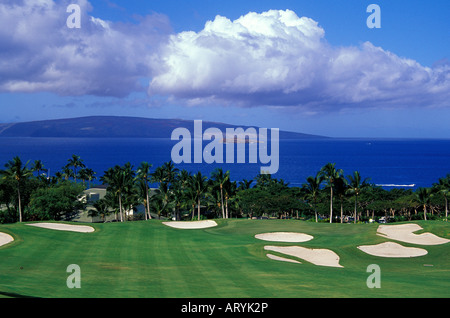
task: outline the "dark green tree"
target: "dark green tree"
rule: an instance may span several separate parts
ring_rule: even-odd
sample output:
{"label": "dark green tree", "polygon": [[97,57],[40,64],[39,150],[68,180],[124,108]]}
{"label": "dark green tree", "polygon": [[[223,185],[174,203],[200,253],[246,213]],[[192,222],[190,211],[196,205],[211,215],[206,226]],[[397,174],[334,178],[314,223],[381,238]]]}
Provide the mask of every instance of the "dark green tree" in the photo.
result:
{"label": "dark green tree", "polygon": [[[149,188],[148,184],[150,180],[151,175],[150,172],[150,168],[153,166],[147,162],[142,162],[138,168],[136,177],[140,181],[141,185],[141,194],[143,194],[142,198],[146,209],[145,216],[145,220],[150,219],[151,219],[150,211],[149,194]],[[142,188],[142,184],[144,185],[143,190]]]}
{"label": "dark green tree", "polygon": [[320,171],[321,171],[322,175],[327,182],[327,186],[329,187],[330,191],[330,223],[332,223],[333,203],[333,189],[335,185],[336,180],[342,176],[343,174],[343,170],[341,169],[336,169],[335,167],[335,163],[327,163],[326,165],[322,167]]}
{"label": "dark green tree", "polygon": [[15,182],[16,190],[17,192],[18,202],[19,222],[22,222],[22,215],[21,192],[21,188],[23,184],[26,180],[32,176],[32,172],[27,166],[29,162],[23,164],[22,160],[17,156],[5,164],[5,170],[0,170],[0,174],[3,179],[7,179]]}
{"label": "dark green tree", "polygon": [[324,180],[324,178],[321,172],[319,171],[314,177],[312,176],[307,177],[306,182],[302,187],[302,190],[305,200],[312,203],[314,207],[315,218],[315,222],[318,222],[317,205],[317,200],[319,193],[321,189],[321,185]]}
{"label": "dark green tree", "polygon": [[348,188],[347,193],[352,194],[355,196],[354,214],[354,223],[358,222],[357,221],[357,209],[358,197],[362,191],[370,185],[368,182],[369,178],[362,179],[360,175],[359,171],[354,171],[353,175],[349,175],[347,176],[348,182]]}
{"label": "dark green tree", "polygon": [[76,183],[77,179],[77,175],[78,177],[77,170],[79,168],[84,168],[86,167],[83,161],[80,157],[80,156],[73,154],[71,158],[69,160],[68,158],[68,163],[66,167],[70,168],[71,166],[73,170],[73,176],[75,180]]}
{"label": "dark green tree", "polygon": [[427,220],[427,207],[430,203],[430,201],[433,195],[430,188],[425,188],[421,187],[417,189],[415,193],[416,198],[416,202],[423,206],[424,216],[424,220]]}

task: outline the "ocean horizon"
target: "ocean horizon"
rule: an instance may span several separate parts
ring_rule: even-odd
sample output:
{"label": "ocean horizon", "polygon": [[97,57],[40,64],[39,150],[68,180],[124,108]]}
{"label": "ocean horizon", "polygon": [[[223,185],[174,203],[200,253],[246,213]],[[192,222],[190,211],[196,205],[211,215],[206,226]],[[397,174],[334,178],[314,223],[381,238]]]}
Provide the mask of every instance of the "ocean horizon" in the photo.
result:
{"label": "ocean horizon", "polygon": [[[309,175],[313,175],[328,162],[336,163],[336,168],[343,169],[345,177],[358,170],[363,178],[370,178],[370,182],[389,189],[394,187],[407,188],[429,187],[439,179],[450,173],[450,139],[351,138],[332,138],[317,140],[279,140],[279,171],[271,176],[281,179],[293,186],[301,186]],[[51,176],[61,169],[73,154],[80,156],[86,166],[94,170],[97,178],[92,184],[99,184],[98,178],[109,168],[130,162],[136,169],[143,160],[153,164],[152,170],[166,162],[171,160],[171,149],[178,141],[162,138],[52,138],[30,137],[1,137],[0,142],[0,169],[3,169],[5,162],[18,155],[23,162],[41,160]],[[179,169],[185,169],[194,173],[199,171],[208,176],[216,168],[220,168],[230,171],[232,181],[251,180],[259,174],[262,163],[239,163],[209,164],[204,163],[181,163],[174,166]],[[203,141],[204,147],[209,141]],[[248,155],[248,145],[245,151]]]}

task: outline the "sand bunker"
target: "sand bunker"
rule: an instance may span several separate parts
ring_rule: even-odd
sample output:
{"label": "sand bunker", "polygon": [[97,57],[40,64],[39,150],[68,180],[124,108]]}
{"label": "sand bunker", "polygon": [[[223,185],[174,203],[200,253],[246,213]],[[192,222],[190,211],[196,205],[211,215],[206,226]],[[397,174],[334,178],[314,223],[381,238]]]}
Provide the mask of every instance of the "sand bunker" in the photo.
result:
{"label": "sand bunker", "polygon": [[205,220],[201,221],[179,221],[163,222],[163,224],[174,228],[181,229],[202,229],[217,226],[217,222],[210,220]]}
{"label": "sand bunker", "polygon": [[32,224],[27,224],[27,225],[44,228],[49,229],[66,231],[79,232],[86,233],[90,232],[94,232],[94,228],[90,226],[79,225],[75,225],[58,223],[34,223]]}
{"label": "sand bunker", "polygon": [[425,255],[428,253],[425,249],[409,247],[405,247],[397,243],[391,242],[387,242],[374,245],[370,245],[360,246],[357,248],[368,254],[381,257],[404,258],[412,257],[416,257]]}
{"label": "sand bunker", "polygon": [[423,245],[437,245],[446,243],[450,241],[450,240],[439,237],[431,233],[414,234],[413,232],[423,229],[419,225],[415,224],[401,224],[399,225],[381,225],[378,227],[377,234],[384,237],[395,240],[414,244]]}
{"label": "sand bunker", "polygon": [[281,261],[295,263],[301,264],[301,262],[295,260],[282,257],[271,254],[267,254],[266,256],[271,259]]}
{"label": "sand bunker", "polygon": [[255,238],[262,240],[268,241],[287,242],[305,242],[313,239],[313,236],[307,234],[291,232],[274,232],[270,233],[264,233],[255,235]]}
{"label": "sand bunker", "polygon": [[303,259],[307,261],[316,265],[322,266],[339,267],[344,267],[339,264],[340,257],[336,253],[330,250],[326,249],[312,249],[296,246],[265,246],[263,249],[277,252],[296,257]]}
{"label": "sand bunker", "polygon": [[5,245],[13,241],[14,240],[12,236],[8,234],[0,232],[0,246]]}

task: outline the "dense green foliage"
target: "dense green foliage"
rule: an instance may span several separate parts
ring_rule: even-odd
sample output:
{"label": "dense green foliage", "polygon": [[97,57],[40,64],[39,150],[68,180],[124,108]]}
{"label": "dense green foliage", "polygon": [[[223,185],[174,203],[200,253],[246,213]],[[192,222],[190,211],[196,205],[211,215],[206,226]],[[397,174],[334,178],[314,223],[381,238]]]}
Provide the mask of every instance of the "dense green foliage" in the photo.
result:
{"label": "dense green foliage", "polygon": [[69,182],[63,182],[52,187],[39,188],[33,192],[26,212],[25,219],[30,220],[53,220],[70,219],[72,214],[76,212],[78,209],[82,209],[84,205],[79,197],[84,188],[82,185],[76,184]]}
{"label": "dense green foliage", "polygon": [[70,176],[86,176],[87,169],[82,169],[75,175],[70,168],[73,164],[76,167],[84,167],[80,158],[74,155],[69,161],[68,165],[63,167],[62,171],[67,170],[68,175],[58,171],[54,177],[48,177],[40,172],[47,171],[41,161],[36,160],[29,169],[29,162],[23,163],[19,157],[14,158],[4,165],[6,169],[0,171],[0,223],[8,223],[39,220],[51,220],[70,219],[75,212],[80,209],[84,209],[82,195],[85,188],[83,178],[83,183],[77,182],[76,179],[70,181]]}
{"label": "dense green foliage", "polygon": [[[208,176],[177,169],[172,161],[152,170],[152,165],[144,161],[136,170],[130,163],[121,166],[117,165],[107,170],[99,180],[107,189],[107,195],[90,210],[91,215],[97,214],[103,216],[114,213],[118,221],[125,221],[130,218],[127,213],[141,204],[146,208],[141,219],[150,219],[156,215],[178,219],[249,217],[299,218],[318,222],[323,221],[332,223],[355,222],[383,219],[390,221],[396,221],[444,218],[448,217],[448,200],[450,185],[450,174],[440,179],[431,187],[414,190],[397,188],[389,190],[370,184],[370,179],[362,177],[358,171],[346,176],[343,171],[330,162],[313,176],[308,177],[302,187],[292,187],[283,180],[267,174],[259,174],[252,180],[234,181],[229,171],[225,172],[219,167]],[[5,169],[0,171],[0,222],[7,223],[19,221],[53,219],[69,219],[76,210],[83,208],[79,200],[84,187],[89,186],[96,179],[94,171],[86,166],[79,156],[73,155],[65,166],[52,177],[40,173],[46,171],[43,163],[39,160],[34,161],[31,169],[17,157],[5,164]]]}

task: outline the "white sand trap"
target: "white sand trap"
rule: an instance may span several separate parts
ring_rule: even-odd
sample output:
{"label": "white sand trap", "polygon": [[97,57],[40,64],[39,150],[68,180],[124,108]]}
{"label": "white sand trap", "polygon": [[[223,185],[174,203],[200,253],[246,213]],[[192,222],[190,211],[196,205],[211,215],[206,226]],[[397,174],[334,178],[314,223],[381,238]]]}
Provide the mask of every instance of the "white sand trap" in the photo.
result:
{"label": "white sand trap", "polygon": [[444,244],[450,242],[450,240],[439,237],[431,233],[414,234],[413,232],[423,229],[419,225],[415,224],[401,224],[399,225],[381,225],[378,227],[377,234],[384,237],[395,240],[414,244],[423,245],[435,245]]}
{"label": "white sand trap", "polygon": [[425,249],[419,248],[409,247],[405,247],[397,243],[391,242],[386,242],[375,245],[358,246],[358,250],[359,249],[368,254],[375,256],[383,257],[402,258],[416,257],[425,255],[428,253]]}
{"label": "white sand trap", "polygon": [[13,238],[11,235],[4,233],[0,232],[0,246],[5,245],[15,240]]}
{"label": "white sand trap", "polygon": [[307,261],[316,265],[322,266],[337,267],[344,267],[339,264],[340,257],[336,253],[330,250],[326,249],[312,249],[296,246],[265,246],[263,249],[277,252],[296,257],[303,259]]}
{"label": "white sand trap", "polygon": [[280,261],[288,262],[301,264],[301,262],[295,260],[282,257],[271,254],[267,254],[266,256],[271,259],[275,260]]}
{"label": "white sand trap", "polygon": [[174,228],[181,229],[202,229],[217,226],[216,222],[212,220],[204,220],[200,221],[180,221],[162,222],[163,224]]}
{"label": "white sand trap", "polygon": [[89,232],[94,232],[94,228],[90,226],[80,225],[76,225],[57,223],[33,223],[31,224],[26,224],[28,225],[38,227],[55,230],[69,231],[76,232],[88,233]]}
{"label": "white sand trap", "polygon": [[313,236],[306,234],[302,233],[288,232],[273,232],[271,233],[264,233],[255,235],[255,238],[262,240],[268,241],[287,242],[305,242],[313,239]]}

